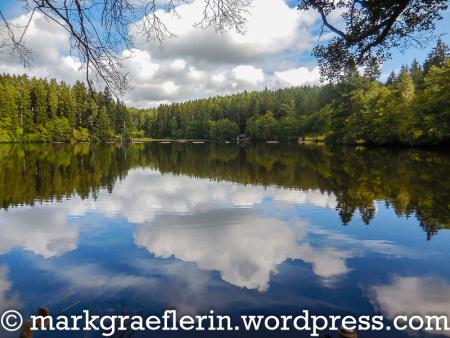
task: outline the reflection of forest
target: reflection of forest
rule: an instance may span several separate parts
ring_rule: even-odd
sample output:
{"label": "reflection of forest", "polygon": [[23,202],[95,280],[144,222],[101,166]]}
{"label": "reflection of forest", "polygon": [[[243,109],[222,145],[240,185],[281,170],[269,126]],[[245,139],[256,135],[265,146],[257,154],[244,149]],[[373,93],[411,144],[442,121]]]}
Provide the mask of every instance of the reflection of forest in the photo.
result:
{"label": "reflection of forest", "polygon": [[112,192],[115,180],[123,178],[130,168],[143,166],[157,169],[161,172],[250,184],[271,185],[306,190],[316,189],[336,196],[338,203],[337,209],[343,223],[347,224],[357,210],[368,225],[375,214],[375,200],[384,200],[387,205],[392,206],[399,215],[416,215],[430,238],[441,228],[450,228],[450,155],[441,153],[415,150],[405,150],[337,148],[332,149],[313,145],[294,145],[288,146],[260,144],[252,144],[243,148],[232,144],[167,144],[149,143],[125,147],[83,144],[73,145],[0,145],[0,203],[3,208],[23,204],[32,204],[51,199],[61,200],[76,193],[82,197],[95,196],[99,188],[106,188]]}

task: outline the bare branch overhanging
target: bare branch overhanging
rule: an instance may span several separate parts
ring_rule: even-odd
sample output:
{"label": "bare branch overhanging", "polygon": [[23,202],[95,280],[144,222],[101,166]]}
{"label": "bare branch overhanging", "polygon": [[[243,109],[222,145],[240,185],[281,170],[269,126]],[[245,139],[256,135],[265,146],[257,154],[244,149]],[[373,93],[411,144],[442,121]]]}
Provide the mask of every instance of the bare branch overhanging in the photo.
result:
{"label": "bare branch overhanging", "polygon": [[[27,30],[31,23],[35,12],[39,13],[61,28],[68,34],[70,41],[70,52],[75,55],[84,67],[88,86],[93,91],[95,84],[102,83],[116,96],[122,95],[128,87],[127,78],[122,62],[121,49],[133,47],[133,40],[129,33],[130,25],[136,25],[141,33],[149,40],[155,40],[161,45],[168,39],[174,36],[167,26],[162,17],[165,12],[175,13],[176,5],[175,0],[142,0],[142,2],[126,0],[21,0],[27,10],[31,12],[28,22],[25,26],[19,26],[6,19],[0,9],[0,17],[7,33],[0,42],[0,52],[6,52],[20,59],[21,63],[27,66],[32,65],[33,57],[32,51],[25,46],[24,39]],[[250,0],[205,0],[205,10],[199,25],[203,27],[210,26],[219,31],[234,29],[240,32],[244,31],[246,8],[250,5]]]}

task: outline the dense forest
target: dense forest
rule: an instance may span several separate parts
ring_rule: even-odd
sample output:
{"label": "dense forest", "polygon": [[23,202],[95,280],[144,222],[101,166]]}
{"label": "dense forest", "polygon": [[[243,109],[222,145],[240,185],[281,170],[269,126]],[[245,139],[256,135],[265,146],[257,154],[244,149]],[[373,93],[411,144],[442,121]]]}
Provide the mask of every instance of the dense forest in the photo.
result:
{"label": "dense forest", "polygon": [[352,68],[343,74],[339,83],[312,87],[308,86],[276,90],[265,90],[164,105],[150,109],[127,108],[122,102],[113,99],[107,88],[102,92],[90,92],[83,83],[77,82],[72,87],[63,82],[8,75],[0,76],[0,142],[72,141],[76,142],[128,140],[134,137],[229,140],[244,132],[254,140],[293,140],[306,137],[321,138],[334,143],[391,145],[396,144],[419,145],[441,145],[450,143],[450,70],[449,47],[439,40],[422,65],[415,61],[409,66],[405,66],[397,73],[392,73],[384,83],[377,81],[376,70],[370,70],[370,75],[362,75],[360,71]]}
{"label": "dense forest", "polygon": [[337,202],[336,209],[344,225],[348,224],[359,213],[364,223],[370,224],[376,213],[376,201],[383,201],[394,209],[398,215],[416,216],[429,239],[442,228],[450,229],[450,210],[444,201],[448,201],[450,193],[449,156],[441,152],[416,149],[411,150],[364,147],[329,147],[312,144],[270,145],[256,143],[241,147],[231,144],[213,142],[208,144],[185,144],[173,143],[163,145],[151,142],[143,144],[125,145],[77,144],[73,145],[9,144],[0,145],[0,208],[8,208],[23,204],[32,205],[51,200],[62,200],[76,194],[82,198],[96,198],[100,189],[113,190],[117,181],[123,179],[131,168],[153,168],[164,174],[182,175],[256,185],[283,187],[303,191],[319,191],[335,196]]}
{"label": "dense forest", "polygon": [[449,143],[450,137],[450,73],[449,48],[439,39],[437,44],[421,66],[416,60],[411,66],[405,66],[397,73],[392,73],[384,84],[376,79],[376,70],[371,70],[372,76],[362,75],[355,69],[344,74],[338,84],[313,87],[301,87],[271,91],[267,89],[261,92],[246,92],[225,97],[219,97],[161,106],[156,109],[146,110],[143,115],[148,117],[143,127],[146,135],[159,138],[224,139],[231,139],[239,132],[248,134],[253,140],[286,140],[309,136],[316,137],[321,136],[334,143],[405,144],[412,145]]}
{"label": "dense forest", "polygon": [[58,83],[55,79],[48,81],[44,79],[28,78],[27,75],[18,76],[2,75],[0,79],[0,130],[0,142],[66,142],[71,140],[76,142],[97,141],[105,142],[115,139],[116,135],[125,135],[133,127],[129,123],[129,114],[125,105],[118,100],[114,100],[107,88],[102,92],[90,92],[83,82],[76,82],[72,87],[63,82]]}

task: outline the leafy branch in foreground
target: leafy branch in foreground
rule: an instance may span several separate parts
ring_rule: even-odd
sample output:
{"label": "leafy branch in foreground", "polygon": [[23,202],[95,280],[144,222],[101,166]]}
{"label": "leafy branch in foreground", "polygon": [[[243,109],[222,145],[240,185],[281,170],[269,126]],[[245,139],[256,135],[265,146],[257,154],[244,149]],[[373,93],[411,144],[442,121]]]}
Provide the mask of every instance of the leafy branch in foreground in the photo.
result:
{"label": "leafy branch in foreground", "polygon": [[[386,59],[390,57],[390,48],[404,46],[412,44],[422,47],[425,41],[429,40],[435,27],[435,22],[443,18],[441,14],[448,8],[448,0],[340,0],[300,0],[298,8],[302,10],[315,9],[320,15],[323,23],[322,30],[326,28],[337,35],[327,43],[329,44],[319,45],[314,48],[314,53],[320,66],[322,76],[326,79],[331,80],[339,79],[345,69],[357,66],[364,66],[368,69],[375,69]],[[334,14],[339,14],[343,20],[335,25],[330,18]]]}

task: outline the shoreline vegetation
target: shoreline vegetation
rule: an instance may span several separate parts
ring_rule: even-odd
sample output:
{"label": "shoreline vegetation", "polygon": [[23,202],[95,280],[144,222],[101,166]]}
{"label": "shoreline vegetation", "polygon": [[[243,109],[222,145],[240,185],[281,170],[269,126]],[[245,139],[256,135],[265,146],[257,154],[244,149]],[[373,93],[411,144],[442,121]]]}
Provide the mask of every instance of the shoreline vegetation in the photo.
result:
{"label": "shoreline vegetation", "polygon": [[391,146],[448,146],[450,142],[450,55],[448,46],[440,40],[422,65],[415,61],[409,66],[405,66],[397,73],[391,73],[384,83],[355,69],[347,70],[338,83],[319,86],[306,86],[275,90],[256,91],[163,105],[156,108],[142,109],[127,107],[119,99],[114,99],[108,89],[97,92],[91,92],[83,82],[76,82],[73,86],[54,80],[40,79],[4,74],[0,76],[0,142],[7,143],[61,142],[65,143],[100,142],[181,142],[191,140],[206,140],[235,141],[238,135],[244,134],[253,141],[278,142],[303,140],[336,144]]}

